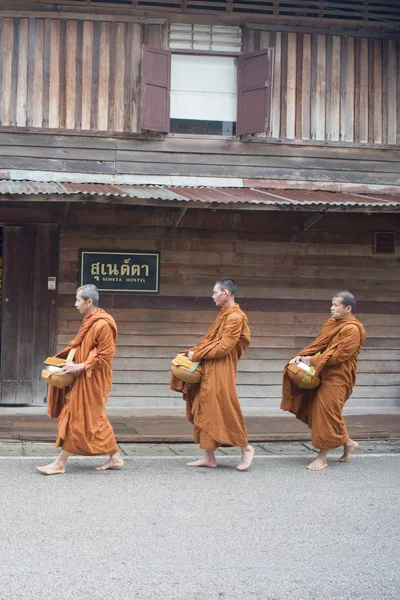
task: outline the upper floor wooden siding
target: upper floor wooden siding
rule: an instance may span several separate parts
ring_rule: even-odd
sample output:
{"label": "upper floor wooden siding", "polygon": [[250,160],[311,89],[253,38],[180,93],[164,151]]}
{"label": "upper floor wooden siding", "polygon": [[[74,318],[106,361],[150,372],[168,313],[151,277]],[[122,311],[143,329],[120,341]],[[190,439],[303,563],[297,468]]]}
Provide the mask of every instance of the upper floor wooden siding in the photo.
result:
{"label": "upper floor wooden siding", "polygon": [[[0,80],[2,84],[0,99],[0,126],[7,127],[80,131],[139,132],[140,80],[140,57],[142,43],[165,48],[167,44],[167,25],[162,25],[95,19],[39,18],[33,17],[0,17]],[[398,144],[400,140],[400,81],[399,40],[348,35],[314,34],[297,32],[244,28],[244,52],[273,46],[275,50],[275,66],[269,139],[325,141],[345,143]]]}
{"label": "upper floor wooden siding", "polygon": [[363,36],[310,33],[244,28],[244,52],[250,52],[274,46],[275,52],[270,138],[312,140],[398,144],[400,140],[400,85],[399,40],[368,38]]}
{"label": "upper floor wooden siding", "polygon": [[[80,10],[102,12],[118,12],[118,14],[148,14],[152,11],[156,11],[157,15],[173,13],[182,16],[194,15],[196,16],[207,15],[226,20],[242,19],[256,16],[260,21],[268,19],[302,20],[306,21],[315,20],[333,22],[337,20],[342,24],[348,22],[360,24],[369,23],[375,24],[400,23],[400,7],[397,0],[358,0],[352,3],[347,0],[337,0],[330,2],[323,0],[291,0],[287,3],[280,0],[200,0],[133,0],[19,0],[17,6],[32,8],[39,10]],[[3,4],[7,7],[15,8],[15,1],[3,0]]]}

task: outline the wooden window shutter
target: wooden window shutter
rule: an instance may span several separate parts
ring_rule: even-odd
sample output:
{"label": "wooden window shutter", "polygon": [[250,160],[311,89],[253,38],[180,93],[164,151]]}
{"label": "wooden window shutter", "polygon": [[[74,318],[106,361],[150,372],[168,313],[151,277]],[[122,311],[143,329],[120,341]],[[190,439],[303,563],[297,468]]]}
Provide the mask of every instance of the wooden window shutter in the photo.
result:
{"label": "wooden window shutter", "polygon": [[142,70],[141,117],[140,122],[141,128],[153,131],[169,133],[170,129],[170,91],[171,69],[171,54],[169,51],[144,45],[142,47]]}
{"label": "wooden window shutter", "polygon": [[238,82],[238,96],[237,135],[259,133],[269,131],[273,65],[273,48],[269,48],[265,50],[244,54],[239,57]]}

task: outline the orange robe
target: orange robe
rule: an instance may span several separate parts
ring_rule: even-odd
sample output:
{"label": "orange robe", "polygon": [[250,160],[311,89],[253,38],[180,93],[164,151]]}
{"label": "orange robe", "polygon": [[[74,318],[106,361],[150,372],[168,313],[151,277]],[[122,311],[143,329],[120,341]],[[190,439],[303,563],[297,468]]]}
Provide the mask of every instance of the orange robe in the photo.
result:
{"label": "orange robe", "polygon": [[[298,419],[302,421],[311,428],[313,446],[318,449],[329,450],[336,448],[344,444],[348,438],[347,430],[342,412],[345,403],[351,394],[356,378],[357,361],[360,350],[365,341],[366,336],[364,326],[353,316],[347,319],[337,320],[331,318],[326,322],[315,340],[308,346],[302,349],[297,355],[311,356],[311,364],[316,368],[315,372],[321,379],[321,383],[318,388],[311,390],[302,390],[292,383],[288,376],[285,368],[283,376],[283,391],[281,409],[294,413]],[[322,353],[315,356],[318,352]]]}
{"label": "orange robe", "polygon": [[100,308],[92,315],[86,315],[77,335],[64,350],[56,356],[65,357],[71,348],[76,348],[75,363],[85,363],[85,370],[77,374],[75,384],[67,395],[68,388],[60,389],[49,386],[48,413],[51,417],[58,416],[58,437],[56,447],[62,446],[63,450],[77,455],[99,455],[119,452],[113,429],[106,415],[106,405],[111,387],[112,377],[112,362],[115,352],[115,344],[117,336],[117,327],[113,317]]}
{"label": "orange robe", "polygon": [[[194,425],[194,441],[206,450],[213,450],[220,445],[244,447],[248,445],[248,436],[236,389],[237,362],[250,343],[250,331],[245,314],[236,303],[232,306],[222,307],[217,318],[211,326],[199,344],[184,353],[194,351],[193,361],[202,361],[204,373],[200,384],[191,386],[183,385],[182,389],[186,403],[186,416]],[[172,389],[179,389],[179,384],[173,376],[171,383]]]}

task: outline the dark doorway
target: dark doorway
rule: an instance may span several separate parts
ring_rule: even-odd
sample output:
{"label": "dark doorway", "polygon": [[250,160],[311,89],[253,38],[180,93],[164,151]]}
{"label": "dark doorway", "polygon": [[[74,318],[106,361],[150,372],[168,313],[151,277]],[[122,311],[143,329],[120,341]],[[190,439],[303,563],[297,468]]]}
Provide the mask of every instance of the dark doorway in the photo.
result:
{"label": "dark doorway", "polygon": [[58,276],[58,257],[59,235],[57,226],[30,226],[4,226],[2,230],[2,271],[3,277],[1,322],[0,403],[4,405],[43,404],[46,397],[46,386],[40,377],[44,358],[56,350],[57,289],[49,289],[52,285],[51,279]]}

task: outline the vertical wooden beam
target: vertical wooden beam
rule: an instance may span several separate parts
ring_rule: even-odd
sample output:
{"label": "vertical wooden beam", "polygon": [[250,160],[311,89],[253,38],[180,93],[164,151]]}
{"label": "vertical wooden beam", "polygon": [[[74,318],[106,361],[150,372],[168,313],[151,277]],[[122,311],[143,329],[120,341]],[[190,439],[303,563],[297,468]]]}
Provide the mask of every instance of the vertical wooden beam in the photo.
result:
{"label": "vertical wooden beam", "polygon": [[92,100],[91,96],[92,88],[93,37],[94,31],[94,25],[93,21],[84,21],[83,28],[82,53],[82,129],[86,130],[90,130],[91,122],[91,108]]}
{"label": "vertical wooden beam", "polygon": [[374,91],[375,79],[374,75],[375,71],[374,64],[375,57],[374,50],[374,40],[369,38],[368,43],[368,108],[368,142],[373,143],[374,141],[374,101],[375,95]]}
{"label": "vertical wooden beam", "polygon": [[359,123],[359,142],[367,142],[369,136],[368,132],[369,128],[369,69],[368,65],[369,63],[369,55],[368,40],[365,38],[361,38],[360,43],[360,58],[359,81],[360,93],[359,110],[360,114]]}
{"label": "vertical wooden beam", "polygon": [[68,20],[66,32],[66,90],[65,94],[66,98],[66,129],[74,129],[76,125],[76,94],[77,72],[77,22],[72,20]]}
{"label": "vertical wooden beam", "polygon": [[133,23],[127,23],[126,26],[125,60],[125,72],[124,79],[125,83],[124,88],[124,120],[123,131],[130,131],[132,126],[133,96],[134,92],[133,87],[133,61],[134,59],[132,54],[133,46]]}
{"label": "vertical wooden beam", "polygon": [[286,139],[287,135],[287,86],[288,64],[288,35],[286,32],[281,34],[282,35],[281,56],[281,101],[280,106],[281,122],[279,138]]}
{"label": "vertical wooden beam", "polygon": [[342,37],[341,42],[341,54],[340,77],[340,140],[344,142],[346,135],[346,102],[347,80],[347,67],[348,41],[348,37]]}
{"label": "vertical wooden beam", "polygon": [[108,112],[108,130],[113,131],[115,128],[115,97],[116,75],[115,71],[116,65],[116,48],[117,26],[117,22],[111,22],[111,31],[109,49],[109,62],[110,66],[109,89]]}
{"label": "vertical wooden beam", "polygon": [[374,81],[374,115],[373,119],[374,123],[374,143],[382,143],[382,66],[382,40],[378,39],[374,39],[374,69],[373,73]]}
{"label": "vertical wooden beam", "polygon": [[44,59],[45,37],[45,19],[36,19],[34,66],[33,100],[33,105],[32,110],[34,127],[42,127],[43,123],[43,109],[44,87]]}
{"label": "vertical wooden beam", "polygon": [[303,39],[302,75],[302,97],[301,120],[301,139],[310,139],[311,135],[311,34],[304,34]]}
{"label": "vertical wooden beam", "polygon": [[134,22],[133,26],[131,51],[132,59],[131,65],[132,73],[132,96],[131,119],[130,131],[138,132],[140,128],[139,126],[140,110],[140,95],[141,91],[140,80],[140,62],[141,52],[142,28],[140,24]]}
{"label": "vertical wooden beam", "polygon": [[94,25],[93,51],[92,58],[92,77],[91,100],[91,112],[90,129],[94,130],[98,129],[98,116],[99,94],[99,83],[100,61],[100,44],[102,23],[98,20]]}
{"label": "vertical wooden beam", "polygon": [[33,108],[34,98],[34,71],[36,47],[36,19],[33,17],[29,18],[28,35],[29,40],[28,43],[28,53],[27,76],[27,127],[33,127],[33,118],[34,112]]}
{"label": "vertical wooden beam", "polygon": [[16,125],[22,127],[26,127],[27,123],[27,106],[28,100],[27,96],[28,90],[28,61],[29,39],[29,23],[27,18],[22,18],[20,22],[20,32],[18,52],[18,75],[17,98]]}
{"label": "vertical wooden beam", "polygon": [[357,37],[355,39],[355,77],[354,100],[354,142],[360,142],[360,80],[360,68],[361,64],[360,57],[361,42],[361,38]]}
{"label": "vertical wooden beam", "polygon": [[387,144],[388,142],[388,95],[389,85],[388,80],[389,58],[389,46],[388,42],[391,40],[383,40],[382,43],[382,143]]}
{"label": "vertical wooden beam", "polygon": [[316,136],[318,140],[325,140],[326,134],[326,39],[327,35],[318,35],[317,46],[317,88],[316,99],[317,103],[316,108],[317,115]]}
{"label": "vertical wooden beam", "polygon": [[108,22],[102,22],[101,25],[100,46],[99,57],[99,75],[98,98],[98,105],[97,128],[100,130],[104,131],[108,129],[108,108],[110,89],[110,40],[111,24]]}
{"label": "vertical wooden beam", "polygon": [[296,82],[297,78],[296,76],[297,54],[296,55],[297,47],[297,33],[288,33],[288,40],[287,65],[287,98],[286,109],[287,113],[286,120],[286,139],[295,139],[296,113]]}
{"label": "vertical wooden beam", "polygon": [[340,137],[340,80],[341,58],[341,43],[340,36],[332,36],[332,45],[331,52],[332,50],[331,65],[331,83],[330,106],[330,139],[333,141],[339,141]]}
{"label": "vertical wooden beam", "polygon": [[51,43],[51,20],[46,18],[45,20],[44,41],[44,54],[43,77],[43,122],[42,127],[49,128],[49,108],[50,78],[50,59],[51,51],[50,47]]}
{"label": "vertical wooden beam", "polygon": [[302,88],[303,76],[302,70],[303,58],[303,42],[304,34],[300,33],[297,33],[296,48],[296,101],[295,124],[295,139],[301,139],[302,135],[302,102],[303,98],[302,96],[303,92]]}
{"label": "vertical wooden beam", "polygon": [[313,140],[317,139],[317,90],[318,80],[317,71],[318,63],[317,65],[318,57],[318,36],[315,34],[311,34],[311,76],[310,80],[311,84],[310,105],[310,139]]}
{"label": "vertical wooden beam", "polygon": [[61,128],[66,128],[66,72],[67,50],[67,22],[65,18],[60,21],[59,64],[59,123]]}
{"label": "vertical wooden beam", "polygon": [[11,77],[10,121],[10,125],[16,126],[17,122],[17,105],[18,83],[19,51],[20,30],[21,22],[21,18],[14,18],[13,39],[13,50],[12,54]]}
{"label": "vertical wooden beam", "polygon": [[117,23],[116,50],[115,75],[115,110],[114,131],[123,131],[124,125],[124,99],[125,77],[125,56],[126,34],[126,23]]}
{"label": "vertical wooden beam", "polygon": [[398,65],[399,59],[397,51],[398,51],[398,42],[395,40],[389,40],[388,43],[387,79],[387,113],[388,129],[387,142],[390,144],[396,144],[397,140],[395,122],[399,126],[398,122],[397,107],[397,91],[399,83],[398,78]]}
{"label": "vertical wooden beam", "polygon": [[51,20],[50,35],[50,67],[49,90],[49,128],[59,128],[60,124],[59,112],[60,102],[60,22],[59,18]]}
{"label": "vertical wooden beam", "polygon": [[84,34],[83,31],[84,25],[83,21],[78,21],[77,24],[76,47],[76,58],[75,56],[76,64],[76,81],[75,85],[76,89],[75,98],[75,128],[79,130],[82,128],[82,84],[83,62],[83,38]]}
{"label": "vertical wooden beam", "polygon": [[282,34],[279,32],[273,32],[272,36],[275,36],[275,46],[273,87],[271,111],[271,132],[273,138],[279,138],[280,135],[281,112],[280,114],[281,94],[282,54],[281,50],[282,46]]}
{"label": "vertical wooden beam", "polygon": [[349,37],[348,40],[347,65],[347,86],[345,98],[346,98],[346,104],[345,111],[346,115],[345,132],[345,141],[350,142],[354,142],[354,87],[355,75],[354,71],[355,63],[354,59],[355,55],[354,50],[354,37]]}

